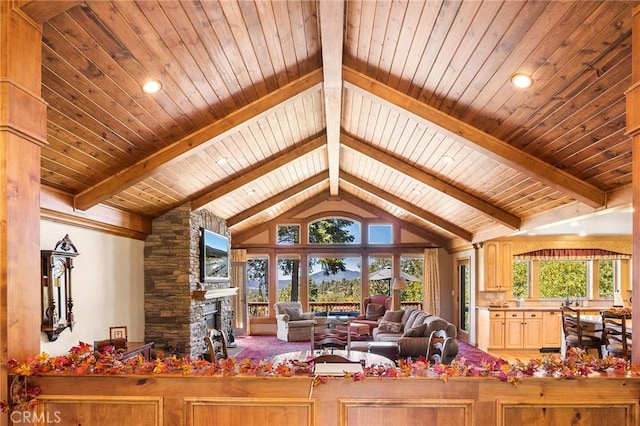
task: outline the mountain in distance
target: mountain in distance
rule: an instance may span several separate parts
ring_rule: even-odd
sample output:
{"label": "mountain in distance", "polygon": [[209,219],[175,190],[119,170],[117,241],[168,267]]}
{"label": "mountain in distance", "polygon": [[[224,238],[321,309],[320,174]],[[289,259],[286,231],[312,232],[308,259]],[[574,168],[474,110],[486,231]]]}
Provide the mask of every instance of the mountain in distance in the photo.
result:
{"label": "mountain in distance", "polygon": [[[338,273],[334,274],[325,275],[323,271],[319,271],[314,273],[310,275],[310,279],[317,283],[324,281],[340,281],[344,280],[348,281],[361,278],[361,274],[359,271],[348,270],[344,271],[339,271]],[[291,284],[291,279],[281,279],[278,283],[278,288],[280,289],[287,286]],[[258,281],[247,281],[247,289],[258,289]]]}

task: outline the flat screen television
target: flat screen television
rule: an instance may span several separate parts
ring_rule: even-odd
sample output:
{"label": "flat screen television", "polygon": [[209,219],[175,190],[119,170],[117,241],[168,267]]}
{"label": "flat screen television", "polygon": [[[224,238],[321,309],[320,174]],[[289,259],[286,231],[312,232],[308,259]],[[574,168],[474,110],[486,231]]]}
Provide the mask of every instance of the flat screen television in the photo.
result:
{"label": "flat screen television", "polygon": [[205,228],[201,228],[200,261],[201,281],[206,282],[225,281],[229,280],[229,242],[228,238],[219,234],[213,232]]}

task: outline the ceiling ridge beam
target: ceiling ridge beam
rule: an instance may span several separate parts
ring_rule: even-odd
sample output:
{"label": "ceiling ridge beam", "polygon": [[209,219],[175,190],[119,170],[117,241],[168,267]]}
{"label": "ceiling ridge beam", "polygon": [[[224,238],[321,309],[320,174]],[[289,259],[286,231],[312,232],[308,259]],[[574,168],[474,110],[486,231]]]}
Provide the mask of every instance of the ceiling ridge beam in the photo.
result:
{"label": "ceiling ridge beam", "polygon": [[423,209],[419,208],[405,200],[390,193],[353,175],[341,170],[340,175],[341,179],[386,202],[391,203],[413,215],[434,225],[446,231],[464,239],[470,242],[472,239],[472,234],[468,231],[459,226]]}
{"label": "ceiling ridge beam", "polygon": [[215,139],[221,138],[238,127],[265,114],[275,107],[283,103],[288,102],[313,90],[322,83],[322,69],[316,69],[308,74],[257,100],[237,110],[209,125],[167,146],[104,180],[81,192],[74,197],[74,205],[76,209],[85,210],[101,202],[150,176],[158,169],[169,164],[174,163]]}
{"label": "ceiling ridge beam", "polygon": [[373,95],[385,102],[412,114],[421,119],[427,121],[449,136],[473,149],[561,192],[594,208],[601,207],[606,204],[606,192],[515,147],[499,139],[418,100],[394,89],[347,66],[343,66],[343,76],[346,87],[369,96]]}
{"label": "ceiling ridge beam", "polygon": [[330,195],[338,196],[339,186],[340,140],[342,97],[342,74],[345,1],[331,1],[319,1],[318,6],[320,34],[322,43],[322,54],[324,85],[324,109],[327,138],[327,158],[328,162]]}
{"label": "ceiling ridge beam", "polygon": [[494,220],[512,229],[519,229],[521,224],[520,218],[505,211],[492,204],[481,199],[442,180],[422,170],[407,163],[389,152],[384,151],[343,133],[341,138],[343,145],[370,157],[395,170],[421,182],[473,208],[490,217]]}
{"label": "ceiling ridge beam", "polygon": [[307,190],[329,178],[329,173],[326,171],[317,174],[261,202],[246,210],[227,219],[226,222],[227,226],[231,228],[235,225],[252,217],[284,201],[293,197],[306,190]]}
{"label": "ceiling ridge beam", "polygon": [[191,201],[191,206],[193,210],[200,208],[214,200],[243,186],[269,173],[278,168],[318,149],[325,146],[326,142],[326,135],[321,136],[304,143],[285,153],[272,156],[270,160],[254,168],[246,168],[200,192],[201,195],[196,196]]}

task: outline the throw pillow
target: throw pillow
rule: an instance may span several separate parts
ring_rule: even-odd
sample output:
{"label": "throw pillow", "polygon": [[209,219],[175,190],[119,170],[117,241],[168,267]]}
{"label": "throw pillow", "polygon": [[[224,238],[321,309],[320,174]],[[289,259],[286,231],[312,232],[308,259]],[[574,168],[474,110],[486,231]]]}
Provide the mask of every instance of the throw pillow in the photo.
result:
{"label": "throw pillow", "polygon": [[289,315],[290,320],[293,321],[298,321],[303,319],[302,317],[302,313],[299,309],[293,308],[285,308],[284,311],[285,314]]}
{"label": "throw pillow", "polygon": [[402,327],[402,323],[398,323],[384,320],[381,320],[378,325],[378,331],[382,331],[389,332],[398,333],[401,331]]}
{"label": "throw pillow", "polygon": [[365,314],[365,319],[375,321],[379,318],[384,315],[385,310],[383,305],[373,303],[369,303],[367,306]]}
{"label": "throw pillow", "polygon": [[397,323],[401,323],[404,314],[404,310],[399,310],[395,311],[386,311],[382,319],[388,321]]}
{"label": "throw pillow", "polygon": [[425,330],[427,326],[426,324],[422,324],[415,327],[405,330],[403,337],[423,337]]}
{"label": "throw pillow", "polygon": [[313,312],[305,312],[307,313],[302,313],[301,316],[303,320],[313,320],[315,317],[315,313]]}

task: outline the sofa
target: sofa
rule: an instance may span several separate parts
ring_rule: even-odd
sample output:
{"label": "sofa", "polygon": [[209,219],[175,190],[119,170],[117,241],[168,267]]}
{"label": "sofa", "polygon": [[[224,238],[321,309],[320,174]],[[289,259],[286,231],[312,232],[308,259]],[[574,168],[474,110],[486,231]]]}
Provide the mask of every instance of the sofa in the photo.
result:
{"label": "sofa", "polygon": [[276,317],[277,333],[277,338],[284,341],[310,341],[313,328],[316,323],[314,313],[312,312],[303,312],[301,302],[276,302],[274,308]]}
{"label": "sofa", "polygon": [[415,308],[408,308],[403,310],[393,311],[387,311],[373,330],[373,340],[380,342],[398,342],[398,358],[427,356],[430,336],[432,331],[445,330],[447,334],[452,340],[447,344],[446,353],[442,355],[442,363],[448,363],[454,359],[458,352],[458,345],[456,340],[457,330],[456,326],[440,317],[436,316]]}

